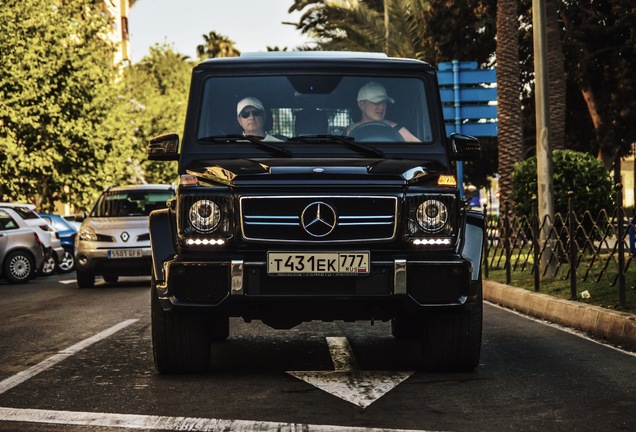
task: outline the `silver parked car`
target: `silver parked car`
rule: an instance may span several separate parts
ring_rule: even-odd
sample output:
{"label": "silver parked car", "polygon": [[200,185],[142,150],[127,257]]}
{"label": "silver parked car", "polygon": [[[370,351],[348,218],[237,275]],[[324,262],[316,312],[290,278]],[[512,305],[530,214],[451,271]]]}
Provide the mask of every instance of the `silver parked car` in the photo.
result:
{"label": "silver parked car", "polygon": [[57,263],[61,262],[64,256],[64,252],[58,232],[49,225],[47,221],[42,218],[34,211],[35,206],[31,204],[21,203],[0,203],[0,208],[5,209],[9,208],[16,212],[38,235],[44,247],[45,253],[44,263],[38,269],[40,274],[46,276],[53,274],[57,267]]}
{"label": "silver parked car", "polygon": [[103,192],[90,212],[82,222],[76,241],[76,275],[77,283],[80,288],[94,287],[96,275],[101,275],[106,282],[115,284],[120,276],[129,276],[150,275],[151,261],[150,241],[148,225],[148,218],[151,211],[166,207],[166,201],[174,196],[175,190],[171,185],[152,184],[128,186],[112,187]]}
{"label": "silver parked car", "polygon": [[11,283],[24,283],[36,277],[38,268],[44,263],[44,249],[41,241],[38,235],[15,211],[10,208],[0,208],[0,275],[5,279]]}

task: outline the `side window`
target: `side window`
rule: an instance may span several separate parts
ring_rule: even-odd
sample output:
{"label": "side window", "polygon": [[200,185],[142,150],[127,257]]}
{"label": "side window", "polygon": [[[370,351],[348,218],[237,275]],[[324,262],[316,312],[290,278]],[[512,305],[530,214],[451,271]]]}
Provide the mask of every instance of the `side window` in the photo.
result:
{"label": "side window", "polygon": [[17,229],[18,227],[17,223],[13,219],[7,212],[0,210],[0,230],[10,230]]}

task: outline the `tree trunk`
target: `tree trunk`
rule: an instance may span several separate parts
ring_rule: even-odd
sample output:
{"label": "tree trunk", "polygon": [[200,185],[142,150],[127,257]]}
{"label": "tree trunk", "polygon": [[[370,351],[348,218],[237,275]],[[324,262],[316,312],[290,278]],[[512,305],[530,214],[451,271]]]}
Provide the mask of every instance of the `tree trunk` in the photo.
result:
{"label": "tree trunk", "polygon": [[499,0],[497,6],[497,36],[496,59],[497,64],[499,132],[498,141],[498,165],[500,193],[500,203],[510,203],[512,192],[512,185],[511,178],[515,163],[522,160],[522,135],[519,65],[519,49],[518,34],[519,28],[517,0]]}
{"label": "tree trunk", "polygon": [[608,171],[612,169],[616,155],[616,148],[603,147],[603,142],[601,133],[604,129],[604,121],[599,111],[596,97],[593,90],[590,88],[581,88],[581,92],[585,101],[594,126],[596,136],[599,143],[599,151],[597,155],[597,159],[600,160]]}

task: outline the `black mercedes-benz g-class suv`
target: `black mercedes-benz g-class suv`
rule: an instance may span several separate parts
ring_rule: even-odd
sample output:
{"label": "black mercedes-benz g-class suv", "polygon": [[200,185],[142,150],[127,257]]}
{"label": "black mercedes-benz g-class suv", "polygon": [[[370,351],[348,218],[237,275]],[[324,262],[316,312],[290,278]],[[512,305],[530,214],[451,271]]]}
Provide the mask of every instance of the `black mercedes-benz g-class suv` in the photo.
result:
{"label": "black mercedes-benz g-class suv", "polygon": [[168,208],[153,212],[149,220],[153,263],[151,297],[153,350],[156,369],[161,373],[203,372],[210,366],[211,342],[229,338],[229,317],[242,317],[245,321],[258,320],[276,329],[289,329],[306,321],[390,321],[394,338],[419,340],[423,351],[422,369],[464,371],[476,369],[480,355],[482,324],[481,261],[484,223],[481,213],[468,210],[457,185],[455,161],[477,159],[480,151],[476,138],[458,135],[446,136],[435,68],[425,62],[366,53],[280,52],[207,60],[194,67],[183,139],[173,133],[154,138],[147,147],[150,160],[178,160],[179,182],[175,198],[168,202]]}

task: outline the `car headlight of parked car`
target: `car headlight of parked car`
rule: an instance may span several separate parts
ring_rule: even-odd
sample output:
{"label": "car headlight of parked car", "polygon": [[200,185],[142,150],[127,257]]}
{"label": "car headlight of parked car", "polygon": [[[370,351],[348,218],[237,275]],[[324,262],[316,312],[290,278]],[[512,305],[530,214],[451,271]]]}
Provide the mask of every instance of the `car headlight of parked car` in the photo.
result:
{"label": "car headlight of parked car", "polygon": [[97,236],[93,228],[89,227],[83,227],[80,229],[79,236],[79,240],[82,241],[97,241]]}

